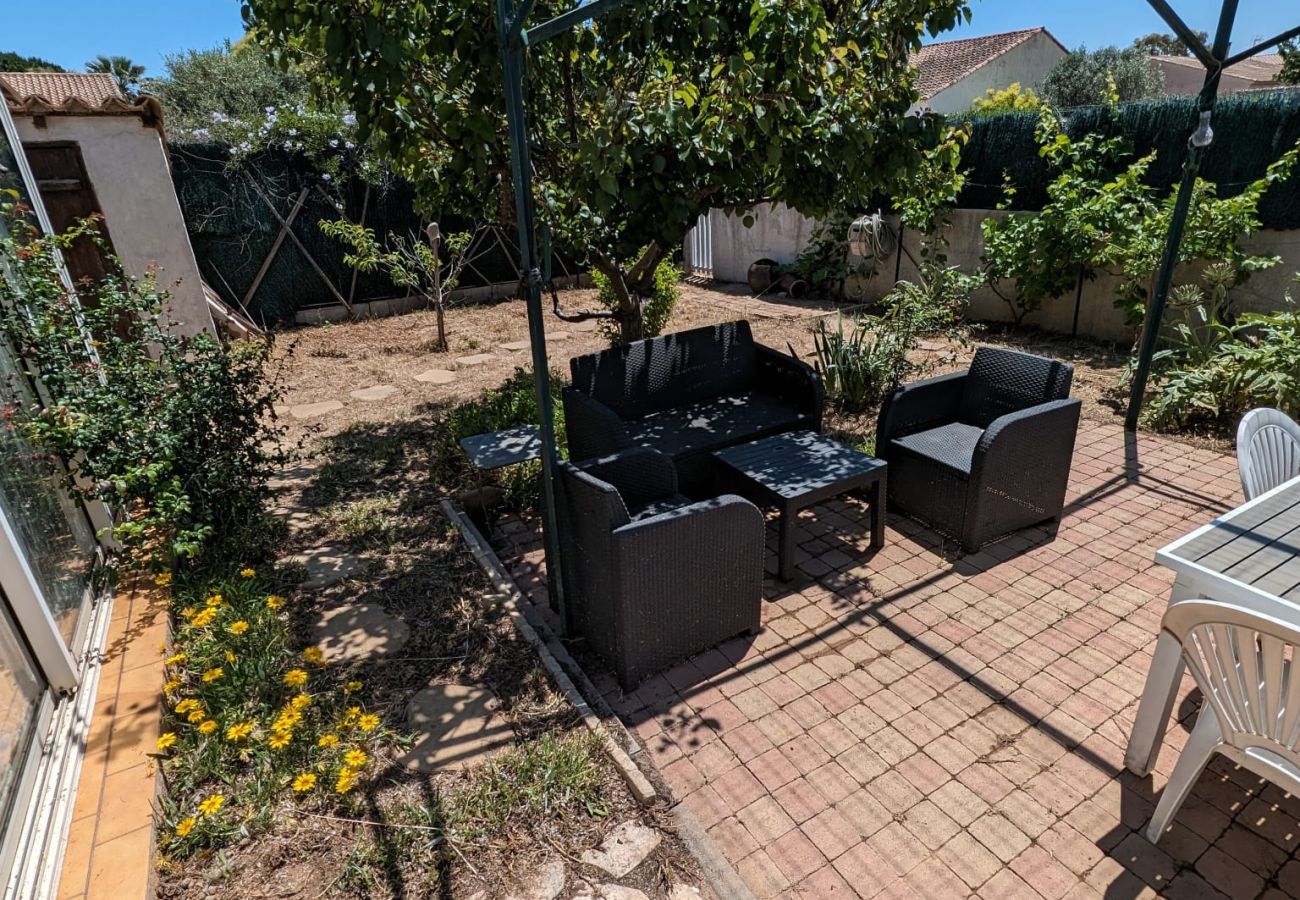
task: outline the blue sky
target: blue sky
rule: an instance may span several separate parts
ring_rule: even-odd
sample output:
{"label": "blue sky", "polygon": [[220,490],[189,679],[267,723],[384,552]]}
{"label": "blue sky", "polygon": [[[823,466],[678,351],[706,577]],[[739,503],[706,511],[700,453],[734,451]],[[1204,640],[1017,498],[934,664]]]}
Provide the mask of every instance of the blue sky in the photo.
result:
{"label": "blue sky", "polygon": [[[184,49],[212,47],[242,34],[238,0],[45,0],[39,3],[3,0],[4,27],[0,30],[0,48],[43,57],[75,71],[98,53],[126,55],[146,65],[151,74],[160,72],[163,55]],[[973,23],[954,34],[973,36],[1045,24],[1066,46],[1126,44],[1137,36],[1166,28],[1144,0],[972,0]],[[1281,0],[1242,0],[1236,31],[1238,49],[1300,23],[1295,4]],[[1219,0],[1171,0],[1174,6],[1193,28],[1212,32],[1218,16]]]}

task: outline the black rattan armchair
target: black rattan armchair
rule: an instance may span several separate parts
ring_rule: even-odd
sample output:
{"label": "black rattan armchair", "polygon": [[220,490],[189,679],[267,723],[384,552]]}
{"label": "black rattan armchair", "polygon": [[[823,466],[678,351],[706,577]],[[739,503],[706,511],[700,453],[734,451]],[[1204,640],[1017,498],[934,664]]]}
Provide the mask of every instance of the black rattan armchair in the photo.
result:
{"label": "black rattan armchair", "polygon": [[566,430],[570,455],[577,460],[606,455],[631,446],[652,447],[671,457],[691,494],[711,484],[713,450],[792,430],[820,430],[824,399],[822,380],[809,366],[791,356],[754,342],[748,322],[735,321],[640,341],[571,360],[572,386],[563,392]]}
{"label": "black rattan armchair", "polygon": [[650,449],[636,448],[580,465],[561,463],[559,472],[560,546],[569,628],[582,636],[613,667],[621,685],[628,691],[649,675],[744,632],[756,632],[760,625],[765,521],[755,505],[737,496],[726,495],[694,503],[678,493],[676,472],[670,458]]}
{"label": "black rattan armchair", "polygon": [[888,499],[891,509],[900,510],[959,540],[967,553],[1006,533],[1048,520],[1059,520],[1063,507],[1080,412],[1080,400],[1069,398],[1073,368],[1065,363],[1006,349],[979,347],[969,371],[937,377],[897,389],[881,408],[875,451],[889,463]]}

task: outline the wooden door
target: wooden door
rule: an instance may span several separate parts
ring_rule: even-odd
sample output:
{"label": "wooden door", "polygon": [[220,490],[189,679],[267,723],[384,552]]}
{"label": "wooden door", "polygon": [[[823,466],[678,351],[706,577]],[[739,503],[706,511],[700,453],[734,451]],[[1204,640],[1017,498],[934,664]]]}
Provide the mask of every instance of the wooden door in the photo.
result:
{"label": "wooden door", "polygon": [[[23,147],[55,232],[60,233],[75,225],[79,220],[102,212],[86,170],[79,146],[75,141],[24,143]],[[101,251],[92,238],[84,235],[63,251],[65,262],[75,284],[86,278],[99,282],[110,270]],[[101,220],[99,230],[111,253],[111,242],[106,224]]]}

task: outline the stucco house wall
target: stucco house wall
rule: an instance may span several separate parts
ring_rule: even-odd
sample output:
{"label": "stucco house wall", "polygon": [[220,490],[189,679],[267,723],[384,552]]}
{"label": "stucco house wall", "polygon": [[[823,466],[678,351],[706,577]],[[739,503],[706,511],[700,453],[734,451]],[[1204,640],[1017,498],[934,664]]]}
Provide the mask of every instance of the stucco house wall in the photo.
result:
{"label": "stucco house wall", "polygon": [[66,141],[77,142],[116,251],[129,275],[142,276],[151,264],[159,265],[158,282],[170,292],[176,332],[187,335],[214,330],[202,288],[201,277],[172,180],[166,149],[159,129],[132,115],[44,115],[44,127],[38,127],[31,116],[17,114],[15,122],[22,144]]}
{"label": "stucco house wall", "polygon": [[989,89],[1000,90],[1018,82],[1025,88],[1039,89],[1051,69],[1067,55],[1065,49],[1046,32],[1040,32],[986,63],[961,80],[918,104],[918,108],[944,114],[968,111],[975,100],[984,97]]}

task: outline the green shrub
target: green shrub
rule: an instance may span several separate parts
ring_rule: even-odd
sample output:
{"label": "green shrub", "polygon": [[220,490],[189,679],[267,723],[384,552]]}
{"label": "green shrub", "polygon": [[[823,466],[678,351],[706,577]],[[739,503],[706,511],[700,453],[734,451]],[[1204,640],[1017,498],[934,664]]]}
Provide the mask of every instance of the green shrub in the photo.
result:
{"label": "green shrub", "polygon": [[844,316],[839,315],[834,329],[823,319],[819,321],[813,336],[814,346],[813,366],[823,380],[828,401],[836,408],[846,412],[860,412],[881,401],[885,395],[899,383],[907,367],[907,354],[911,345],[910,335],[888,330],[880,316],[863,316],[853,320],[846,332]]}
{"label": "green shrub", "polygon": [[1259,406],[1274,406],[1294,417],[1300,416],[1300,314],[1289,291],[1284,309],[1272,314],[1243,314],[1229,324],[1226,296],[1231,279],[1212,275],[1208,294],[1198,287],[1182,288],[1172,299],[1172,309],[1177,317],[1168,330],[1168,345],[1154,356],[1151,384],[1154,394],[1142,412],[1146,422],[1157,429],[1172,430],[1199,423],[1230,427],[1242,413]]}
{"label": "green shrub", "polygon": [[[679,282],[682,276],[681,270],[669,259],[663,259],[655,269],[653,292],[644,301],[642,312],[643,333],[646,338],[659,336],[667,325],[680,296]],[[610,310],[617,309],[617,300],[608,276],[593,267],[590,274],[597,289],[597,303]],[[614,345],[622,342],[619,326],[614,320],[605,319],[600,322],[602,335]]]}
{"label": "green shrub", "polygon": [[264,514],[268,478],[286,458],[272,411],[281,389],[266,380],[271,343],[251,340],[226,347],[206,332],[184,338],[168,330],[168,296],[151,273],[140,280],[126,276],[114,259],[111,273],[99,283],[81,285],[81,300],[67,292],[59,276],[58,250],[93,229],[88,221],[61,236],[46,237],[24,217],[24,208],[11,198],[0,205],[0,334],[18,351],[30,375],[41,384],[49,399],[41,407],[12,410],[12,419],[36,443],[57,454],[68,467],[67,489],[84,500],[102,501],[119,514],[111,535],[128,551],[127,560],[169,562],[173,558],[204,565],[258,558],[273,539]]}

